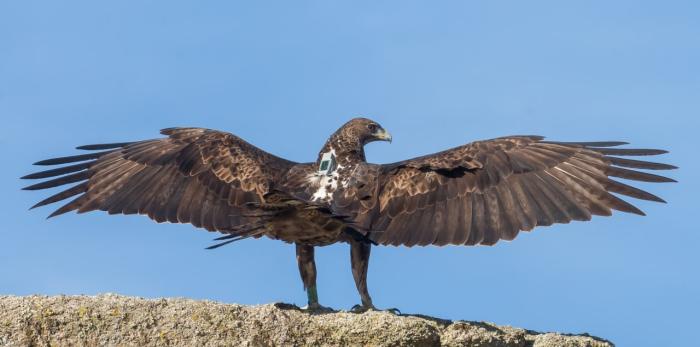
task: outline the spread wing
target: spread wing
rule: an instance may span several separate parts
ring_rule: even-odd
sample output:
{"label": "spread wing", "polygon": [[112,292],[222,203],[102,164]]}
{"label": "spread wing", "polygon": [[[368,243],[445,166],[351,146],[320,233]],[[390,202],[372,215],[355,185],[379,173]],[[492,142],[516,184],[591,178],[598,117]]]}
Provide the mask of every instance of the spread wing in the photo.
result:
{"label": "spread wing", "polygon": [[40,161],[35,165],[70,165],[25,176],[24,179],[52,179],[23,188],[27,190],[45,189],[73,183],[77,184],[36,204],[33,208],[78,196],[54,212],[50,217],[73,211],[80,213],[96,210],[106,211],[111,214],[144,214],[158,222],[189,223],[208,230],[229,231],[236,230],[236,226],[250,222],[250,203],[260,203],[263,198],[295,163],[272,155],[255,147],[232,134],[200,128],[169,128],[161,131],[165,138],[137,142],[84,146],[77,149],[90,150],[106,150],[82,155]]}
{"label": "spread wing", "polygon": [[625,144],[621,142],[594,142],[580,143],[548,142],[537,136],[516,136],[476,142],[432,155],[382,166],[381,170],[377,203],[371,219],[372,239],[382,244],[413,246],[417,245],[476,244],[491,245],[502,239],[513,240],[521,230],[528,231],[535,227],[580,220],[590,220],[592,215],[608,216],[615,210],[643,215],[642,211],[612,193],[646,200],[664,202],[661,198],[610,178],[614,177],[645,182],[675,182],[669,178],[624,168],[658,170],[675,169],[671,165],[621,158],[617,156],[643,156],[667,153],[663,150],[610,148]]}

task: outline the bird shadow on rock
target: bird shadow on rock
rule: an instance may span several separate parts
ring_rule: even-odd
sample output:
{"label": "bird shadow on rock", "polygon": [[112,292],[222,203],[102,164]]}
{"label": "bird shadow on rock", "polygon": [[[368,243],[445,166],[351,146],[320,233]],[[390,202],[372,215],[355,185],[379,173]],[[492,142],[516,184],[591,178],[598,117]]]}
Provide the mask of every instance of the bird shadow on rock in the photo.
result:
{"label": "bird shadow on rock", "polygon": [[[401,313],[403,314],[399,314],[396,316],[405,317],[413,317],[431,321],[436,323],[440,325],[444,325],[446,326],[451,324],[455,322],[454,321],[446,319],[439,318],[421,314],[405,313]],[[479,324],[479,322],[478,322],[474,322],[472,323]],[[473,322],[468,322],[471,323]]]}
{"label": "bird shadow on rock", "polygon": [[[436,323],[440,327],[445,328],[452,325],[460,325],[464,324],[470,326],[482,329],[485,331],[494,333],[499,335],[508,333],[504,329],[489,323],[477,321],[459,320],[452,320],[434,317],[422,314],[412,313],[407,313],[395,314],[388,311],[381,311],[400,317],[412,317],[429,321]],[[347,310],[337,310],[329,308],[328,310],[308,310],[300,307],[294,304],[280,302],[272,305],[281,310],[292,310],[306,313],[310,315],[321,315],[341,313],[347,313],[362,314],[362,312],[355,312]],[[588,337],[598,342],[607,343],[613,345],[611,341],[585,333],[578,334],[556,333],[560,335],[573,337],[580,336]],[[540,335],[545,333],[527,329],[522,329],[527,335]]]}
{"label": "bird shadow on rock", "polygon": [[[486,330],[484,331],[493,332],[499,334],[506,334],[507,332],[499,327],[485,322],[461,320],[451,320],[433,317],[421,314],[401,314],[402,317],[414,317],[431,321],[443,327],[447,327],[451,325],[466,324]],[[569,333],[555,333],[558,335],[570,337],[587,337],[602,344],[608,344],[614,346],[613,342],[609,340],[588,334],[584,332],[579,334]],[[543,332],[527,329],[517,328],[523,330],[528,335],[534,336],[549,333],[547,332]]]}

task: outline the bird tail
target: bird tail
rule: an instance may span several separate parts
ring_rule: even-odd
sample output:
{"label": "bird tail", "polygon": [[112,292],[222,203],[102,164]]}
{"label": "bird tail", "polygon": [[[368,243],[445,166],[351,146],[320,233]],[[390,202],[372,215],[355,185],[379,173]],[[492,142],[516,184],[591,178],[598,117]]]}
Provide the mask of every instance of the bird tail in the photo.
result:
{"label": "bird tail", "polygon": [[205,248],[209,250],[218,248],[231,243],[252,237],[258,236],[262,234],[266,231],[266,220],[259,220],[254,222],[249,223],[238,226],[230,231],[227,231],[225,236],[214,239],[214,241],[224,241]]}

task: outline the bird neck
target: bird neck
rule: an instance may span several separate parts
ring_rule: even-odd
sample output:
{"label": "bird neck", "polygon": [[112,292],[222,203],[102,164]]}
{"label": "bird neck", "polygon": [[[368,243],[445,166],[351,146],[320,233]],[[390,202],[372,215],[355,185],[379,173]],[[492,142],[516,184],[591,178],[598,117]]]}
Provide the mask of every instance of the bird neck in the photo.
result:
{"label": "bird neck", "polygon": [[366,161],[364,146],[359,141],[343,137],[338,134],[334,134],[324,145],[319,154],[317,161],[319,165],[323,159],[325,153],[332,153],[338,163],[339,164],[345,167]]}

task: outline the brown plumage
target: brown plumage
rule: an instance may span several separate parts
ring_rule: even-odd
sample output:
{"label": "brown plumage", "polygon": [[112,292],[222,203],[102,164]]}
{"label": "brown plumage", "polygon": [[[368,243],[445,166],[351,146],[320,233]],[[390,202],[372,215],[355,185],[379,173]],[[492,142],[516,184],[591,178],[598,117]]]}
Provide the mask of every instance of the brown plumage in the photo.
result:
{"label": "brown plumage", "polygon": [[72,198],[49,216],[56,216],[73,210],[79,213],[100,210],[113,214],[143,214],[158,222],[187,223],[224,234],[211,249],[245,238],[265,236],[297,244],[297,258],[311,308],[319,308],[315,284],[316,276],[313,247],[345,241],[351,245],[353,274],[362,299],[361,309],[374,308],[367,289],[366,276],[371,244],[415,246],[436,245],[492,245],[501,240],[513,240],[519,232],[556,223],[590,220],[593,215],[610,216],[613,210],[643,215],[642,211],[616,195],[658,202],[665,202],[652,194],[618,181],[613,178],[650,182],[675,182],[669,178],[637,170],[670,170],[675,166],[621,157],[665,154],[662,150],[618,148],[625,142],[552,142],[538,136],[514,136],[475,142],[438,153],[395,163],[382,165],[365,163],[364,145],[373,141],[391,141],[391,136],[375,122],[361,117],[347,123],[332,135],[321,150],[315,163],[297,163],[274,156],[229,133],[197,128],[169,128],[162,131],[164,138],[135,142],[83,146],[78,149],[98,152],[39,161],[36,165],[69,165],[28,175],[23,179],[48,179],[23,189],[35,190],[75,184],[71,187],[39,202],[33,208]]}

